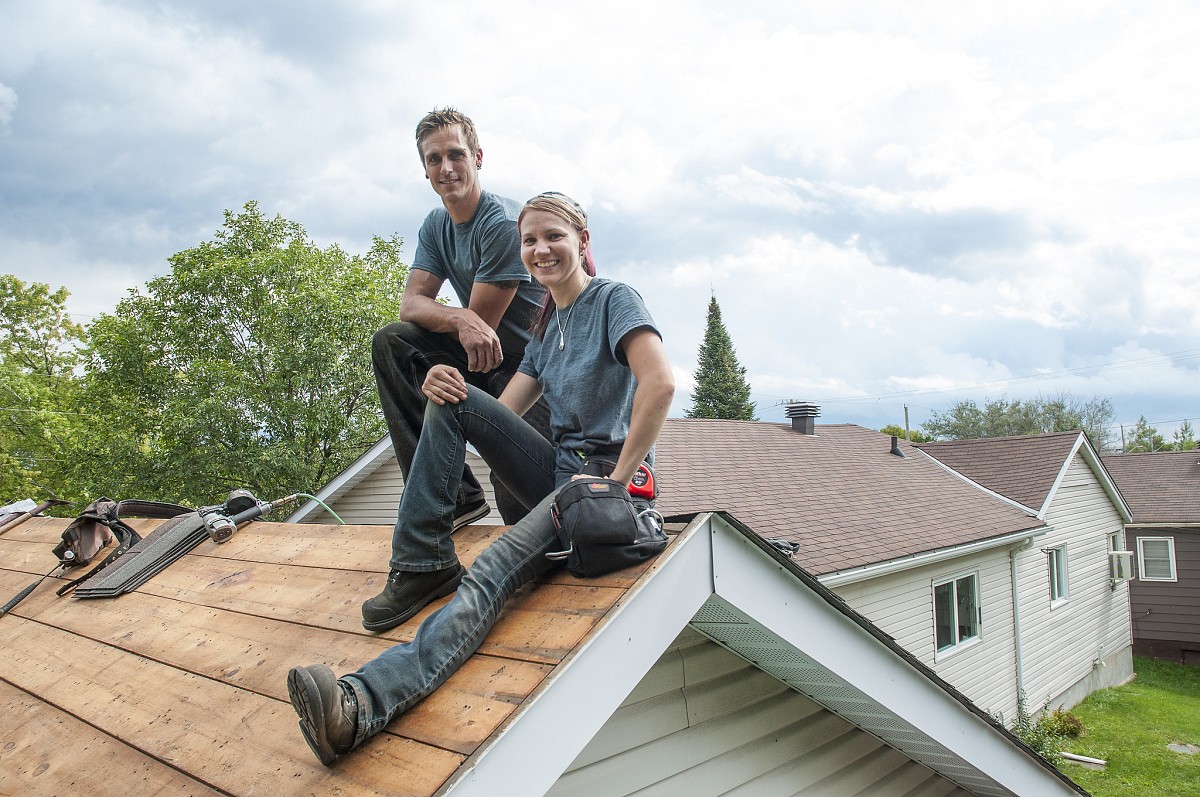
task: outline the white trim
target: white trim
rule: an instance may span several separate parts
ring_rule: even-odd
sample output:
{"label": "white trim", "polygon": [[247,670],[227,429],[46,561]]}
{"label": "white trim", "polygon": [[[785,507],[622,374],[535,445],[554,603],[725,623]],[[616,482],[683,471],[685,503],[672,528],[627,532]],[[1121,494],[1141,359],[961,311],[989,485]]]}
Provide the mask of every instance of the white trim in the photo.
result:
{"label": "white trim", "polygon": [[1044,549],[1047,559],[1047,570],[1049,585],[1050,604],[1052,609],[1069,602],[1070,592],[1069,563],[1067,545],[1064,544]]}
{"label": "white trim", "polygon": [[496,784],[511,784],[518,794],[543,795],[595,735],[712,593],[712,554],[706,515],[691,522],[657,563],[652,577],[630,591],[603,621],[601,626],[563,661],[497,738],[460,767],[456,778],[445,785],[439,793],[459,797],[491,797],[505,791]]}
{"label": "white trim", "polygon": [[[979,643],[982,639],[983,633],[980,576],[978,569],[962,570],[951,575],[930,580],[930,598],[932,603],[934,652],[935,662],[941,661],[960,651]],[[954,634],[956,640],[944,648],[938,647],[937,632],[938,621],[937,606],[937,588],[948,584],[952,586],[952,604],[954,615]],[[958,638],[958,582],[967,577],[972,578],[973,602],[976,614],[972,621],[976,632],[971,636],[964,638]]]}
{"label": "white trim", "polygon": [[[1014,794],[1077,795],[1082,793],[1066,778],[1018,743],[1006,731],[816,581],[728,516],[704,513],[694,519],[666,553],[585,640],[491,740],[464,764],[438,794],[466,797],[497,794],[497,784],[518,784],[521,794],[543,794],[566,769],[685,626],[691,626],[863,729],[980,796],[1006,797]],[[784,662],[781,668],[754,652],[765,638]]]}
{"label": "white trim", "polygon": [[998,548],[1002,548],[1029,542],[1049,532],[1049,527],[1044,525],[1034,529],[951,547],[939,549],[903,558],[863,566],[820,576],[818,580],[825,586],[832,588],[867,580]]}
{"label": "white trim", "polygon": [[[315,497],[327,503],[344,489],[355,486],[394,456],[391,443],[390,436],[385,435],[353,463],[321,488]],[[310,499],[285,519],[284,523],[297,523],[321,507],[318,502]]]}
{"label": "white trim", "polygon": [[[1137,539],[1138,561],[1138,581],[1162,583],[1178,582],[1174,538],[1170,536],[1164,536],[1144,537],[1140,535]],[[1170,570],[1171,574],[1169,578],[1149,577],[1145,576],[1145,557],[1143,544],[1147,541],[1162,542],[1167,542]]]}
{"label": "white trim", "polygon": [[1102,488],[1116,508],[1124,523],[1129,524],[1132,519],[1132,512],[1104,464],[1100,455],[1094,448],[1084,433],[1080,432],[1079,438],[1072,452],[1072,458],[1077,451],[1082,450],[1084,459],[1100,483]]}

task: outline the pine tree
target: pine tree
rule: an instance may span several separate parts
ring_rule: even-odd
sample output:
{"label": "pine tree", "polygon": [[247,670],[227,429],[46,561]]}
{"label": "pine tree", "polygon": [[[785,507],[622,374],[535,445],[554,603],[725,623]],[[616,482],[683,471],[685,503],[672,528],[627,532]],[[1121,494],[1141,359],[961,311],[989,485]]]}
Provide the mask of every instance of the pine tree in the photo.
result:
{"label": "pine tree", "polygon": [[755,404],[749,401],[750,387],[745,378],[745,368],[740,366],[729,335],[723,323],[719,306],[714,295],[711,299],[708,310],[706,333],[699,352],[699,366],[695,373],[696,386],[692,406],[687,412],[687,418],[697,418],[755,420]]}

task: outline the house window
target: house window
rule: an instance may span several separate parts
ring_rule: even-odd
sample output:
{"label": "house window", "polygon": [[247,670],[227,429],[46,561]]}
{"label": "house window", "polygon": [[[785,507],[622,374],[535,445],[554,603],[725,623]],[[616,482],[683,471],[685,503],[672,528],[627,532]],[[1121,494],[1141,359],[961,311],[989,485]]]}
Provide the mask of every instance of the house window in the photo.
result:
{"label": "house window", "polygon": [[1138,541],[1138,572],[1139,580],[1148,581],[1168,581],[1172,582],[1177,581],[1174,551],[1174,539],[1170,537],[1140,537]]}
{"label": "house window", "polygon": [[1052,603],[1068,599],[1069,594],[1068,589],[1068,575],[1066,547],[1062,547],[1047,549],[1050,589],[1050,598]]}
{"label": "house window", "polygon": [[938,653],[946,652],[979,637],[981,621],[978,598],[977,575],[973,573],[933,584],[936,649]]}

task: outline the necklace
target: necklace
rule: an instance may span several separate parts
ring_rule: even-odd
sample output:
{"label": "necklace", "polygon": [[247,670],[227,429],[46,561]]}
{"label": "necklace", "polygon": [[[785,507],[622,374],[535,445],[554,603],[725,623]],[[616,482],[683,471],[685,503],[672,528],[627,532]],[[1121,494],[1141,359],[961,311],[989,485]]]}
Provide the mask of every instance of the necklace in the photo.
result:
{"label": "necklace", "polygon": [[560,333],[560,339],[558,347],[561,352],[565,347],[565,328],[569,325],[569,321],[575,305],[577,304],[579,298],[586,289],[590,285],[591,277],[589,276],[583,288],[572,302],[567,312],[565,322],[560,318],[560,309],[556,305],[555,317]]}

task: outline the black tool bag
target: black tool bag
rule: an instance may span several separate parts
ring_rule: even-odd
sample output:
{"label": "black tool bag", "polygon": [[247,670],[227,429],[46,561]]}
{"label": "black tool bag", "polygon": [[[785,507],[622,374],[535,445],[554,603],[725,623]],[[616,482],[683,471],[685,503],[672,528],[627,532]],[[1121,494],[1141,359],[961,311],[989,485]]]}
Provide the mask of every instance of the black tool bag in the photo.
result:
{"label": "black tool bag", "polygon": [[105,496],[94,501],[63,530],[61,541],[53,550],[64,570],[84,567],[115,539],[118,543],[116,548],[108,554],[102,562],[84,576],[73,580],[58,590],[60,596],[71,590],[82,581],[108,566],[142,538],[135,530],[124,521],[122,517],[137,516],[157,518],[170,518],[193,511],[188,507],[168,503],[138,500],[113,501]]}
{"label": "black tool bag", "polygon": [[[661,515],[652,507],[652,500],[633,500],[625,485],[605,477],[591,475],[572,480],[559,491],[552,506],[552,518],[563,550],[547,554],[548,559],[565,560],[569,572],[580,577],[595,577],[638,564],[660,553],[667,545]],[[580,473],[611,472],[614,463],[610,460],[597,460],[585,464]]]}

